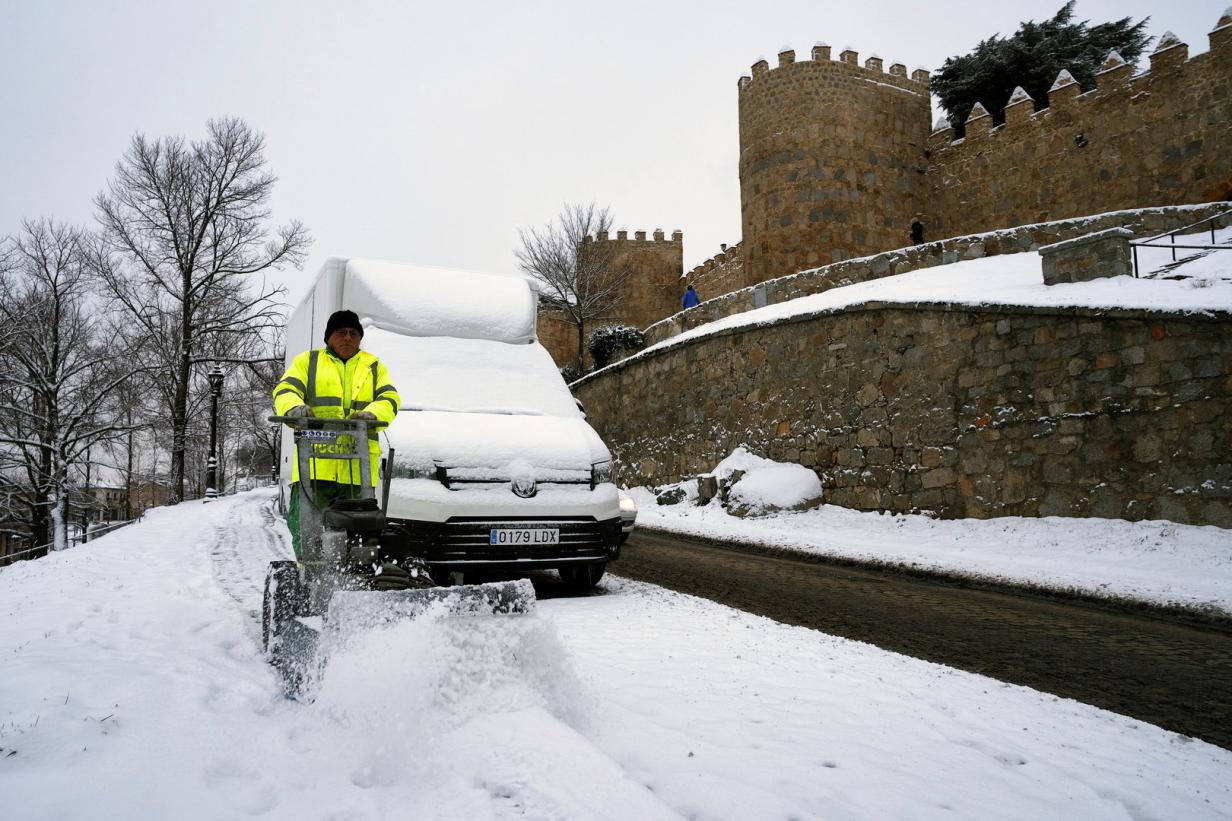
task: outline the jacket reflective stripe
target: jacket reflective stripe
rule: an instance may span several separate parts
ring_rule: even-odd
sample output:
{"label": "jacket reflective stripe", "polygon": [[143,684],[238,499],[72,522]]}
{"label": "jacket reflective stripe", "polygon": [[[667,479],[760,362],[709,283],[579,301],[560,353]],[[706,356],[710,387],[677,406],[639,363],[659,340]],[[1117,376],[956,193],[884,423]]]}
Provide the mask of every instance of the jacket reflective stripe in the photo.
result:
{"label": "jacket reflective stripe", "polygon": [[[386,368],[371,354],[361,350],[355,354],[356,361],[348,360],[344,362],[326,348],[313,348],[295,357],[272,392],[276,412],[282,416],[301,403],[307,403],[318,416],[341,419],[354,412],[363,410],[373,414],[382,426],[387,425],[396,417],[401,401],[396,388],[391,382]],[[357,466],[344,460],[315,459],[311,460],[311,475],[318,479],[353,484],[358,478]],[[369,429],[367,437],[373,483],[377,480],[380,457],[380,442],[376,427]],[[299,480],[298,459],[291,464],[293,481]],[[297,388],[302,384],[304,389],[302,395]]]}
{"label": "jacket reflective stripe", "polygon": [[305,393],[305,399],[309,405],[313,405],[313,401],[316,393],[316,382],[318,366],[319,353],[319,349],[314,349],[310,352],[307,376],[307,387]]}

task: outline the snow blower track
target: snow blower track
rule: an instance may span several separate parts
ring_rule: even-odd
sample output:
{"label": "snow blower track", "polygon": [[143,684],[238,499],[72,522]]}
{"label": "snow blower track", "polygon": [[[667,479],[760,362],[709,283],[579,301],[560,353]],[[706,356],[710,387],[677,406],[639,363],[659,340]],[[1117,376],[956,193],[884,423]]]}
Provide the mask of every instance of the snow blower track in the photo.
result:
{"label": "snow blower track", "polygon": [[269,498],[257,504],[236,505],[225,523],[213,526],[203,535],[202,542],[211,561],[214,577],[226,594],[250,620],[253,635],[259,640],[261,632],[261,617],[264,580],[269,563],[277,560],[294,558],[285,526],[275,512],[276,498]]}

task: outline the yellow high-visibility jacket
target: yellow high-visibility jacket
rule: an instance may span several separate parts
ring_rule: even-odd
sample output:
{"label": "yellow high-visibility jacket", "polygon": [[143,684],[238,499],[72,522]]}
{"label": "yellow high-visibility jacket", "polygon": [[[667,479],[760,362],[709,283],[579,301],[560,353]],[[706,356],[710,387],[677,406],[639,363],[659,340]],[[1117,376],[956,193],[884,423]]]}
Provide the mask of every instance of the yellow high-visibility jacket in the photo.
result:
{"label": "yellow high-visibility jacket", "polygon": [[[308,404],[316,417],[344,418],[357,411],[369,411],[386,424],[392,422],[400,407],[400,399],[385,367],[374,354],[361,350],[344,363],[327,346],[298,354],[273,391],[275,413],[282,416],[301,404]],[[355,485],[360,483],[359,467],[353,460],[337,459],[315,459],[311,461],[312,478]],[[376,484],[379,469],[380,447],[376,430],[371,428],[369,436],[372,484]],[[298,459],[292,454],[292,482],[300,481]]]}

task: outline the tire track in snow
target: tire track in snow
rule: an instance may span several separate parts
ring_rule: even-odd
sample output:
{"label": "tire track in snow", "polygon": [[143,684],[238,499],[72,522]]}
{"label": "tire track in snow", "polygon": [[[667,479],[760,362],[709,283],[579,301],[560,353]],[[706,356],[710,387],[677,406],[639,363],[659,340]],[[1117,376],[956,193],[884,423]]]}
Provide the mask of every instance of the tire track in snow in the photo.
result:
{"label": "tire track in snow", "polygon": [[246,617],[250,633],[259,637],[264,579],[269,562],[292,557],[290,546],[277,526],[278,518],[275,512],[276,497],[253,494],[245,494],[230,499],[224,523],[214,527],[203,536],[201,543],[209,556],[215,580]]}

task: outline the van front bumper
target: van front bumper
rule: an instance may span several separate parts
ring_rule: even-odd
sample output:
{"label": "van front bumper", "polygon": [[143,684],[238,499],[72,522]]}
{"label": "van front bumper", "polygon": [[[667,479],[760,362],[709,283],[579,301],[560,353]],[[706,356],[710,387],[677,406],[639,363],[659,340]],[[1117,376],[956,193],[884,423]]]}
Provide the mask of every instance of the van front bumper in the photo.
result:
{"label": "van front bumper", "polygon": [[[418,556],[434,567],[446,570],[467,567],[509,568],[513,567],[554,568],[565,564],[613,561],[619,557],[622,531],[621,517],[599,520],[591,516],[504,517],[456,516],[442,522],[389,518],[381,541],[382,553],[393,557]],[[559,530],[559,543],[547,545],[494,545],[490,543],[491,529],[498,528],[550,528]]]}

